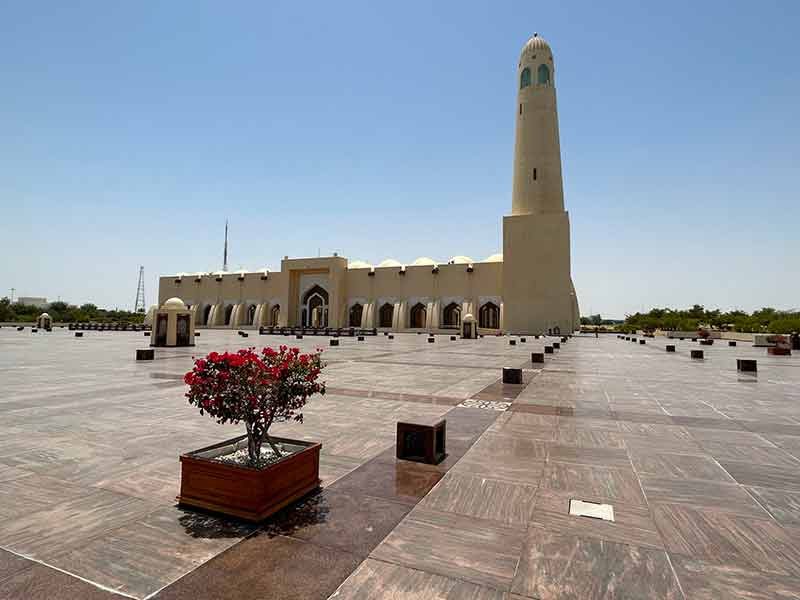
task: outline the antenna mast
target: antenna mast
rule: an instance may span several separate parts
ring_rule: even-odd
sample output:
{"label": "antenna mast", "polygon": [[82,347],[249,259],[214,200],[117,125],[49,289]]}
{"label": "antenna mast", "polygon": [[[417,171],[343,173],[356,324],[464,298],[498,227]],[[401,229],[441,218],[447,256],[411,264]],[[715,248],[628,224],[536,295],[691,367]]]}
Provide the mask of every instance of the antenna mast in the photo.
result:
{"label": "antenna mast", "polygon": [[146,311],[145,293],[144,284],[144,267],[140,265],[138,281],[136,298],[134,308],[134,313],[145,313]]}
{"label": "antenna mast", "polygon": [[228,222],[226,218],[225,229],[224,251],[223,264],[223,272],[228,272]]}

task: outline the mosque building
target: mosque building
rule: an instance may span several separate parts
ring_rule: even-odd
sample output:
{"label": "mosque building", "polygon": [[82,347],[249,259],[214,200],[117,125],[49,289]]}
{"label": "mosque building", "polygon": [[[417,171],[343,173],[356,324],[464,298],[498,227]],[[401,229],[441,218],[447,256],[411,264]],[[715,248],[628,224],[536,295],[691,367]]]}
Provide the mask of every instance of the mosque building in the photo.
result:
{"label": "mosque building", "polygon": [[571,276],[569,215],[564,206],[554,64],[550,46],[536,33],[521,50],[516,81],[518,88],[515,116],[516,123],[511,214],[503,217],[503,251],[478,262],[466,256],[455,256],[442,263],[422,257],[407,265],[388,258],[376,266],[338,256],[311,258],[283,258],[280,271],[251,271],[181,274],[159,278],[159,305],[174,297],[180,298],[190,309],[197,327],[233,328],[269,326],[350,327],[397,331],[426,331],[458,329],[465,316],[472,314],[481,333],[568,333],[579,327],[579,308]]}

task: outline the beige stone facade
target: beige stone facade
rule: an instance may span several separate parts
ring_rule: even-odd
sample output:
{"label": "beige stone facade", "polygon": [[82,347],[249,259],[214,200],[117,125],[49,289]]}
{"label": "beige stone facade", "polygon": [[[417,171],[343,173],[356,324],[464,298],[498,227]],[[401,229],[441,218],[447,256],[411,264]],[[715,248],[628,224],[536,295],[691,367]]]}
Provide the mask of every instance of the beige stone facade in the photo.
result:
{"label": "beige stone facade", "polygon": [[408,266],[389,259],[375,266],[337,256],[293,259],[283,258],[280,271],[198,273],[160,277],[159,302],[179,296],[191,310],[196,326],[240,328],[253,326],[358,327],[397,331],[427,331],[460,329],[463,315],[474,314],[480,333],[505,331],[513,333],[568,333],[579,327],[578,306],[570,271],[570,230],[568,213],[564,210],[553,60],[549,45],[536,35],[523,48],[517,75],[518,92],[512,211],[503,221],[503,252],[478,262],[461,255],[440,263],[423,257]]}

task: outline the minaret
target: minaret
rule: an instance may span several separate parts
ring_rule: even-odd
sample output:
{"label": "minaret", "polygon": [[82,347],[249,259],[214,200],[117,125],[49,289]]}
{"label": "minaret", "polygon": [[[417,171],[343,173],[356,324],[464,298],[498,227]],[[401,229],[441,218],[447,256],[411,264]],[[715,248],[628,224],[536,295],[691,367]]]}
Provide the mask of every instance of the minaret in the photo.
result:
{"label": "minaret", "polygon": [[552,52],[548,44],[536,33],[524,47],[518,64],[517,77],[518,86],[512,203],[512,215],[547,212],[560,212],[564,210],[560,147],[555,85],[555,72]]}
{"label": "minaret", "polygon": [[564,208],[560,147],[555,85],[555,67],[551,48],[537,33],[522,48],[516,76],[517,100],[515,107],[515,144],[511,216],[504,217],[503,230],[503,329],[513,333],[570,333],[579,322],[577,302],[571,278],[569,217]]}

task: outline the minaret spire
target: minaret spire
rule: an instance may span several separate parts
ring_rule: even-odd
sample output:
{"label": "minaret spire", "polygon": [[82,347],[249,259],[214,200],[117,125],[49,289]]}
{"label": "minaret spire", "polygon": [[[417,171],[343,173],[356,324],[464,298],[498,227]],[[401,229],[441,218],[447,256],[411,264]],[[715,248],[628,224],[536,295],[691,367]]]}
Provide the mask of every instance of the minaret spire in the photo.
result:
{"label": "minaret spire", "polygon": [[223,272],[228,272],[228,222],[226,218],[225,229],[224,247],[223,268]]}

